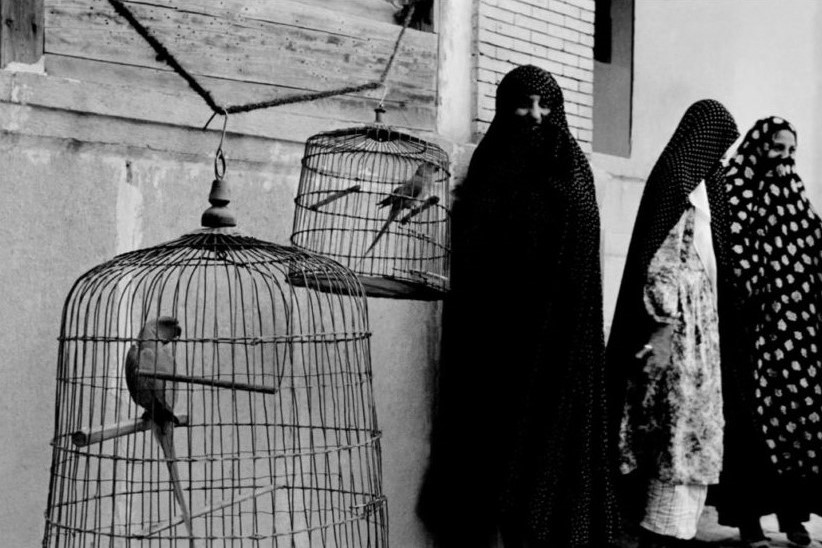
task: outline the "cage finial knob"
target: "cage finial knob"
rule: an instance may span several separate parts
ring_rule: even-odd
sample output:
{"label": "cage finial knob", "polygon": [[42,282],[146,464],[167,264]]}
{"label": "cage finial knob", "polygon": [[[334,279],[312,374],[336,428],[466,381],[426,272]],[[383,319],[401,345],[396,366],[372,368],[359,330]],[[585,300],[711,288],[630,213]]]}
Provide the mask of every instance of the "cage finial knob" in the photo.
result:
{"label": "cage finial knob", "polygon": [[230,193],[228,185],[225,179],[218,177],[213,181],[209,197],[209,203],[213,204],[203,213],[201,221],[202,226],[209,228],[232,227],[236,226],[236,219],[233,212],[229,210],[228,205],[230,202]]}
{"label": "cage finial knob", "polygon": [[217,158],[215,160],[215,178],[212,184],[208,200],[211,205],[203,214],[201,220],[202,226],[210,228],[232,227],[236,226],[236,219],[233,212],[229,210],[228,205],[230,202],[230,192],[228,184],[224,178],[225,168],[225,159],[221,150],[218,150]]}
{"label": "cage finial knob", "polygon": [[386,110],[382,104],[380,104],[374,109],[375,113],[375,122],[378,124],[383,124],[384,122],[383,120],[383,116],[386,112]]}

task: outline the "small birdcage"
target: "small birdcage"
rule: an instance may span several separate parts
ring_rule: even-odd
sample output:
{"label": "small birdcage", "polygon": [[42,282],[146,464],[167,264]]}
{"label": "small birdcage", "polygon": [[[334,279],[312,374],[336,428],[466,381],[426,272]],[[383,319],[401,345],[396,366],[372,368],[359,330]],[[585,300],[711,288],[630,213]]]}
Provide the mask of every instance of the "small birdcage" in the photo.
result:
{"label": "small birdcage", "polygon": [[[386,501],[382,493],[380,443],[373,398],[367,301],[354,273],[331,259],[240,234],[224,206],[228,203],[219,175],[210,197],[214,206],[203,215],[204,228],[167,243],[120,255],[79,277],[65,301],[59,343],[53,456],[43,547],[119,546],[142,547],[214,546],[327,547],[381,547],[387,544]],[[317,292],[310,289],[316,276],[333,281],[338,291]],[[287,282],[303,275],[302,288]]]}
{"label": "small birdcage", "polygon": [[[382,109],[378,107],[376,124],[321,133],[307,139],[303,160],[291,241],[297,247],[328,256],[351,268],[358,276],[368,296],[430,300],[441,298],[449,287],[450,235],[450,214],[449,163],[447,153],[437,145],[395,130],[382,123]],[[325,283],[321,276],[310,279],[319,282],[318,289],[333,288],[333,283]]]}

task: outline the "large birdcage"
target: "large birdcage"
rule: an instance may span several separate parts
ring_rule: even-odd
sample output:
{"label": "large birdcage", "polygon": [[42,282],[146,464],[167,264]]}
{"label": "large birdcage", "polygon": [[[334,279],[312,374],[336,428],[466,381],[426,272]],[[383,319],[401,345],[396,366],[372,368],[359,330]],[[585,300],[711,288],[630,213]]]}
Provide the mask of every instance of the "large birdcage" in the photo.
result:
{"label": "large birdcage", "polygon": [[[227,201],[218,189],[214,207],[204,217],[205,228],[160,245],[120,255],[79,277],[66,298],[59,341],[53,457],[43,546],[53,547],[120,546],[140,547],[215,546],[326,547],[381,547],[387,544],[386,501],[382,494],[379,434],[373,400],[367,303],[361,286],[351,270],[326,257],[248,237],[229,226],[221,209]],[[310,289],[316,276],[334,281],[335,291],[317,292]],[[304,277],[300,287],[286,281]]]}
{"label": "large birdcage", "polygon": [[[351,268],[359,277],[369,296],[429,300],[441,298],[449,287],[450,247],[450,214],[449,163],[447,153],[438,145],[395,130],[381,122],[382,109],[377,109],[377,124],[325,132],[310,137],[306,143],[298,192],[291,242],[298,247],[328,256]],[[332,285],[313,278],[319,282],[319,289]]]}

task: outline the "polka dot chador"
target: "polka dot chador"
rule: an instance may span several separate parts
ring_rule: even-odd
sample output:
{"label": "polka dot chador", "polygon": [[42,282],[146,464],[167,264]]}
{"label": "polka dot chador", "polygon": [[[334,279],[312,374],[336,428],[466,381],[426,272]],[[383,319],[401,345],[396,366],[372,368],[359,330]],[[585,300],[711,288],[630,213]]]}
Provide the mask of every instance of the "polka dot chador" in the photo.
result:
{"label": "polka dot chador", "polygon": [[719,166],[719,161],[739,135],[736,124],[732,116],[722,104],[714,100],[706,99],[695,103],[686,111],[675,132],[648,178],[638,213],[631,245],[637,248],[635,252],[639,261],[639,271],[644,274],[651,259],[689,204],[688,195]]}
{"label": "polka dot chador", "polygon": [[793,125],[780,118],[772,117],[758,121],[746,136],[726,170],[726,188],[730,213],[730,239],[735,275],[740,290],[747,297],[746,316],[750,322],[748,334],[753,351],[754,377],[754,408],[759,428],[764,436],[769,458],[781,474],[800,478],[819,474],[822,455],[822,356],[819,338],[822,322],[822,222],[807,198],[804,185],[794,168],[793,155],[787,160],[771,160],[766,155],[774,136],[784,129],[797,136]]}

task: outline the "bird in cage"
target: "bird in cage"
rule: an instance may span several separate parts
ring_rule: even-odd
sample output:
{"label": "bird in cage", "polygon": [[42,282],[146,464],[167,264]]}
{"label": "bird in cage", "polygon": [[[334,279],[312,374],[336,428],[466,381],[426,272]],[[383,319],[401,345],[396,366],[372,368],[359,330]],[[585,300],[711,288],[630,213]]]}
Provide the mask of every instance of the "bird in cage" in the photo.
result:
{"label": "bird in cage", "polygon": [[390,226],[404,210],[411,210],[437,197],[430,196],[432,184],[441,168],[434,164],[424,162],[419,165],[411,178],[393,189],[391,194],[376,204],[381,208],[390,207],[387,218],[377,235],[366,251],[365,255],[371,252],[378,242],[387,231]]}
{"label": "bird in cage", "polygon": [[186,505],[177,467],[173,436],[174,427],[182,423],[174,413],[175,393],[171,384],[152,375],[161,374],[173,375],[176,370],[175,361],[169,343],[180,336],[182,331],[177,319],[168,315],[146,321],[139,334],[139,341],[130,348],[126,358],[125,373],[127,387],[133,401],[146,410],[142,418],[150,424],[150,428],[163,452],[171,480],[173,491],[189,536],[193,536],[190,516]]}

